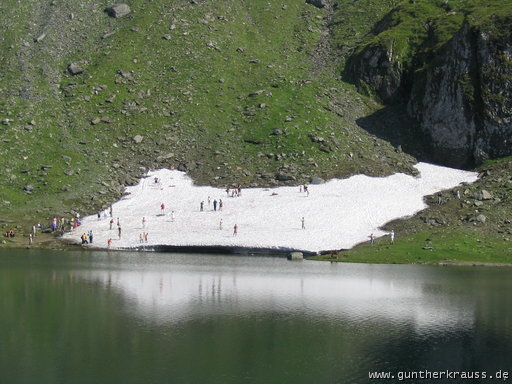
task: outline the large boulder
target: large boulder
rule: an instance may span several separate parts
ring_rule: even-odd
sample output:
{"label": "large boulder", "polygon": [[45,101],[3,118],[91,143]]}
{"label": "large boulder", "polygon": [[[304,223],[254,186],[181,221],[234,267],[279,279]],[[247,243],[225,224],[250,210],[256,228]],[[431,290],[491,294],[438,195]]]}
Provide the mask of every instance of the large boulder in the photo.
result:
{"label": "large boulder", "polygon": [[129,14],[131,11],[130,7],[126,4],[124,3],[118,3],[113,5],[106,8],[105,11],[108,15],[112,17],[117,18],[123,17]]}
{"label": "large boulder", "polygon": [[309,4],[310,4],[318,8],[323,8],[327,5],[327,1],[325,0],[306,0],[306,3]]}
{"label": "large boulder", "polygon": [[72,75],[77,75],[83,73],[84,71],[82,67],[75,63],[70,63],[67,68],[69,73]]}

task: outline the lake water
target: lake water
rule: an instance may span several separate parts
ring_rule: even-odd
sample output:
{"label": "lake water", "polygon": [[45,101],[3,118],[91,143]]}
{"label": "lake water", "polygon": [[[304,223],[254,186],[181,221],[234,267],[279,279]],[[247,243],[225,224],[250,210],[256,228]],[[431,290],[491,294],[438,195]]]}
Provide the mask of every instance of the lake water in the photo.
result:
{"label": "lake water", "polygon": [[[489,376],[501,370],[512,376],[512,269],[506,268],[336,264],[306,261],[292,262],[280,258],[179,254],[36,251],[32,250],[0,250],[0,384],[88,383],[223,383],[340,383],[397,382],[402,371],[434,371],[485,372]],[[474,383],[495,381],[445,379],[441,380],[405,380],[401,382]],[[389,370],[396,380],[369,380],[369,372]]]}

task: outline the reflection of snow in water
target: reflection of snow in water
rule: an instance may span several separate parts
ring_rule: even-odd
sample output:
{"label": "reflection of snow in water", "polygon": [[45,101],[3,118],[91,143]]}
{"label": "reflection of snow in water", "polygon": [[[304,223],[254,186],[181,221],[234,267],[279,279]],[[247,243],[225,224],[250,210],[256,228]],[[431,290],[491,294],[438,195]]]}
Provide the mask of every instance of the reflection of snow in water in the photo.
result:
{"label": "reflection of snow in water", "polygon": [[[403,174],[396,174],[383,178],[376,178],[360,175],[342,180],[332,180],[324,184],[309,187],[310,195],[299,192],[299,187],[282,187],[270,190],[258,188],[244,189],[240,198],[228,197],[226,191],[218,188],[193,186],[191,179],[182,172],[165,170],[153,171],[136,186],[127,188],[128,195],[113,205],[114,220],[119,217],[122,229],[122,238],[118,239],[117,228],[109,229],[109,218],[86,217],[82,226],[65,237],[79,242],[81,233],[93,230],[95,246],[106,247],[108,238],[113,238],[112,248],[130,248],[140,246],[139,236],[143,232],[149,232],[147,245],[174,245],[223,246],[296,249],[313,251],[350,248],[356,244],[367,240],[372,231],[376,236],[386,235],[379,227],[394,219],[410,215],[425,208],[423,197],[441,190],[454,187],[463,182],[474,182],[477,174],[423,163],[416,166],[422,177],[414,177]],[[223,200],[224,206],[222,211],[213,212],[213,199]],[[238,224],[238,236],[233,236],[233,225]],[[301,217],[305,217],[306,230],[301,229]],[[165,204],[165,215],[161,213],[160,205]],[[200,211],[200,201],[204,201],[204,212]],[[219,229],[220,218],[223,220],[223,230]],[[143,227],[142,218],[148,219]],[[207,204],[210,195],[212,204]]]}
{"label": "reflection of snow in water", "polygon": [[155,271],[97,271],[87,272],[85,278],[96,281],[122,294],[129,304],[129,309],[149,322],[174,323],[216,315],[252,316],[261,313],[304,314],[360,323],[385,320],[396,324],[413,325],[419,333],[437,331],[442,327],[443,331],[472,327],[474,320],[473,306],[451,297],[423,290],[425,282],[414,278],[405,280],[399,275],[386,275],[378,276],[366,273],[304,274],[268,270],[267,272],[245,270],[241,271],[196,269],[159,272]]}

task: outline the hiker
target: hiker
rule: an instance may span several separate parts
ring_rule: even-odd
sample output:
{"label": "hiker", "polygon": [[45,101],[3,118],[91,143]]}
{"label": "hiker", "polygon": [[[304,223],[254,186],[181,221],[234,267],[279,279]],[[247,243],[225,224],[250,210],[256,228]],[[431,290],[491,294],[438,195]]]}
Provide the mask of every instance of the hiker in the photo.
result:
{"label": "hiker", "polygon": [[110,230],[112,230],[113,224],[114,223],[114,219],[112,218],[110,221]]}
{"label": "hiker", "polygon": [[36,227],[34,224],[32,227],[32,234],[34,238],[36,235]]}
{"label": "hiker", "polygon": [[110,217],[113,217],[113,208],[111,204],[109,208],[109,213]]}
{"label": "hiker", "polygon": [[392,231],[391,229],[390,236],[390,240],[393,245],[394,242],[395,234],[393,229]]}
{"label": "hiker", "polygon": [[112,247],[111,246],[112,240],[110,237],[109,240],[107,242],[108,248]]}
{"label": "hiker", "polygon": [[91,229],[88,234],[89,242],[91,244],[93,244],[93,233]]}
{"label": "hiker", "polygon": [[370,241],[370,246],[373,246],[374,245],[374,241],[375,237],[373,233],[371,233],[370,237],[369,235]]}
{"label": "hiker", "polygon": [[120,220],[118,216],[117,221],[117,226],[120,227]]}
{"label": "hiker", "polygon": [[146,231],[144,234],[144,240],[147,244],[148,240],[148,234]]}
{"label": "hiker", "polygon": [[99,211],[98,210],[97,215],[98,220],[101,220],[101,212]]}
{"label": "hiker", "polygon": [[303,187],[303,191],[305,192],[308,197],[309,195],[309,190],[307,185],[304,185]]}
{"label": "hiker", "polygon": [[204,201],[201,201],[200,204],[200,211],[203,211],[204,205]]}
{"label": "hiker", "polygon": [[29,245],[32,245],[33,241],[33,237],[32,233],[29,233],[28,237]]}
{"label": "hiker", "polygon": [[142,243],[143,243],[143,235],[144,234],[140,233],[139,238],[139,242]]}
{"label": "hiker", "polygon": [[219,230],[222,230],[223,222],[223,221],[221,217],[219,224]]}
{"label": "hiker", "polygon": [[208,205],[210,208],[211,203],[211,199],[209,195],[207,201],[208,201]]}
{"label": "hiker", "polygon": [[221,211],[223,207],[223,203],[222,199],[219,199],[219,211]]}
{"label": "hiker", "polygon": [[461,197],[459,189],[458,191],[457,189],[456,194],[457,199],[460,199]]}
{"label": "hiker", "polygon": [[228,186],[226,189],[227,196],[229,197],[229,194],[230,190]]}
{"label": "hiker", "polygon": [[146,225],[146,221],[147,221],[145,217],[143,217],[142,220],[142,228],[145,229]]}
{"label": "hiker", "polygon": [[437,195],[437,204],[440,205],[442,204],[442,195],[443,194],[439,193]]}
{"label": "hiker", "polygon": [[118,235],[119,239],[121,239],[121,235],[122,231],[120,224],[118,227]]}
{"label": "hiker", "polygon": [[214,200],[213,203],[214,211],[218,210],[217,209],[217,203],[218,205],[217,200]]}
{"label": "hiker", "polygon": [[163,202],[161,205],[161,210],[162,214],[165,214],[165,211],[164,213],[165,209],[165,205]]}
{"label": "hiker", "polygon": [[174,222],[175,220],[175,211],[171,211],[171,221]]}
{"label": "hiker", "polygon": [[238,231],[238,227],[237,224],[235,224],[233,230],[233,236],[237,236]]}
{"label": "hiker", "polygon": [[305,220],[303,216],[301,220],[302,227],[303,231],[305,228]]}

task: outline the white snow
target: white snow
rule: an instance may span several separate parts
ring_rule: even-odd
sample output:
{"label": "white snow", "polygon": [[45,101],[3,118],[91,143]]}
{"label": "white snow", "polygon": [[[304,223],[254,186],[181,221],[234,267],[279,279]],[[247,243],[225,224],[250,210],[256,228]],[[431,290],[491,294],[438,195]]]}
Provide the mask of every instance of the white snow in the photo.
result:
{"label": "white snow", "polygon": [[[464,171],[419,162],[416,167],[420,173],[419,177],[398,173],[387,177],[377,178],[359,175],[344,179],[334,179],[320,185],[308,185],[309,195],[300,191],[298,186],[267,189],[261,188],[243,188],[240,197],[228,197],[224,189],[194,186],[192,180],[183,172],[164,169],[152,171],[135,186],[126,188],[127,195],[113,206],[114,229],[109,229],[110,217],[98,219],[96,215],[84,218],[80,227],[64,236],[79,243],[81,234],[92,230],[94,235],[94,247],[107,248],[107,239],[112,238],[111,249],[126,249],[144,246],[168,245],[179,246],[219,246],[300,250],[318,252],[323,250],[348,249],[361,242],[367,241],[371,232],[377,237],[388,234],[379,228],[391,220],[412,215],[426,207],[422,197],[447,189],[453,188],[464,182],[471,183],[477,180],[477,173]],[[222,199],[224,205],[221,211],[213,211],[213,202]],[[148,242],[141,244],[138,237],[144,232],[148,232]],[[122,229],[122,237],[118,238],[117,217]],[[232,235],[235,223],[239,227],[237,236]],[[200,201],[204,201],[204,211],[200,211]],[[165,215],[161,211],[161,203],[165,203]],[[301,217],[304,217],[305,229],[301,228]],[[144,216],[147,221],[144,229],[142,222]],[[222,218],[223,224],[222,230],[218,227]],[[396,232],[396,242],[401,235]],[[208,196],[212,202],[208,206]]]}

